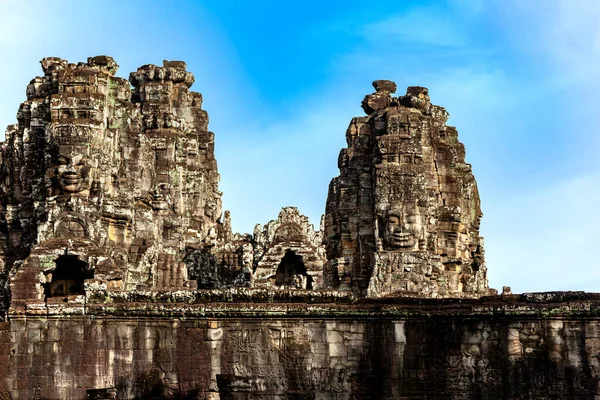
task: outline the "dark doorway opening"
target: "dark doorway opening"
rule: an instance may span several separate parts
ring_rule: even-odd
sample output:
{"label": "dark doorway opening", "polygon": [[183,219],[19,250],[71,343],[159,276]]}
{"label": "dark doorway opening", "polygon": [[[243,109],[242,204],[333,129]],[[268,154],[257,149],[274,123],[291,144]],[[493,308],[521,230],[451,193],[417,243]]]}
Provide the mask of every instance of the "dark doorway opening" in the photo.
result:
{"label": "dark doorway opening", "polygon": [[[292,287],[299,288],[312,289],[313,285],[313,279],[307,272],[302,256],[297,255],[293,250],[288,249],[281,261],[277,269],[275,276],[275,285],[280,286]],[[305,284],[301,283],[305,280]]]}
{"label": "dark doorway opening", "polygon": [[81,260],[75,255],[61,255],[55,261],[56,267],[52,274],[52,281],[47,285],[46,292],[46,297],[55,297],[84,294],[84,280],[93,278],[93,272],[88,270],[88,264]]}

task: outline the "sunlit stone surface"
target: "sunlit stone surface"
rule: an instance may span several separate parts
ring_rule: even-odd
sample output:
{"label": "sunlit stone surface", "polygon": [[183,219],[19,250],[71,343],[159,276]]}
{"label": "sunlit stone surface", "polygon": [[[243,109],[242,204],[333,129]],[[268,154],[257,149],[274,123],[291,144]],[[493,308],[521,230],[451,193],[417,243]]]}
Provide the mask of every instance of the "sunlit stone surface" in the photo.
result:
{"label": "sunlit stone surface", "polygon": [[55,57],[42,60],[43,77],[34,78],[1,147],[0,183],[0,399],[396,399],[600,399],[600,295],[574,292],[514,294],[505,286],[500,296],[488,288],[479,223],[481,214],[476,184],[455,129],[446,125],[446,110],[431,104],[427,88],[410,87],[405,96],[393,97],[397,85],[389,81],[374,81],[375,92],[362,101],[367,116],[353,119],[347,132],[348,147],[339,156],[340,176],[332,180],[325,214],[317,230],[296,207],[284,207],[274,219],[248,234],[231,232],[231,213],[222,211],[214,143],[200,94],[189,90],[195,79],[180,60],[142,66],[128,80],[114,76],[118,66],[112,58],[98,55],[76,65]]}
{"label": "sunlit stone surface", "polygon": [[431,103],[427,88],[409,87],[405,96],[393,97],[397,85],[389,81],[374,81],[376,92],[365,97],[362,107],[369,116],[353,118],[346,134],[348,148],[342,149],[339,158],[340,176],[331,181],[325,219],[325,239],[328,260],[325,271],[325,283],[332,287],[374,297],[398,294],[431,297],[477,297],[488,292],[483,240],[479,235],[481,212],[477,186],[469,164],[465,163],[465,148],[458,140],[456,128],[445,125],[449,115],[444,109]]}

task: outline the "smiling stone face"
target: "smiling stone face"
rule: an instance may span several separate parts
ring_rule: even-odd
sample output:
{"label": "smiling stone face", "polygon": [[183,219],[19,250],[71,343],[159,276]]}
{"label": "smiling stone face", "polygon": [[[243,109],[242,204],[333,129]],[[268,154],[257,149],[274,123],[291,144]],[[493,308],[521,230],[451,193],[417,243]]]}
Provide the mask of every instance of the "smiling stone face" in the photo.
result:
{"label": "smiling stone face", "polygon": [[57,158],[57,163],[55,172],[58,183],[64,194],[74,194],[89,190],[91,181],[91,174],[90,174],[92,167],[89,162],[89,160],[84,154],[60,154]]}
{"label": "smiling stone face", "polygon": [[[51,180],[54,195],[88,195],[92,186],[92,182],[98,178],[98,164],[97,160],[100,156],[99,154],[91,155],[90,145],[86,143],[85,144],[69,145],[61,143],[53,149],[50,163],[47,170],[47,175]],[[65,141],[59,136],[58,141]]]}
{"label": "smiling stone face", "polygon": [[476,183],[470,165],[465,162],[465,150],[454,127],[446,125],[449,114],[442,107],[432,104],[428,89],[420,86],[409,87],[403,96],[392,96],[396,86],[390,81],[375,81],[374,85],[376,92],[365,97],[363,108],[368,115],[353,118],[346,133],[348,147],[342,150],[339,160],[340,175],[331,181],[323,227],[328,259],[323,277],[329,286],[345,290],[349,287],[357,293],[377,297],[403,292],[417,292],[423,296],[478,296],[488,291],[482,239],[479,235],[480,203]]}
{"label": "smiling stone face", "polygon": [[406,204],[401,207],[394,208],[388,212],[385,218],[385,225],[382,233],[383,239],[384,250],[418,250],[419,241],[422,237],[423,225],[422,218],[417,207],[411,204]]}

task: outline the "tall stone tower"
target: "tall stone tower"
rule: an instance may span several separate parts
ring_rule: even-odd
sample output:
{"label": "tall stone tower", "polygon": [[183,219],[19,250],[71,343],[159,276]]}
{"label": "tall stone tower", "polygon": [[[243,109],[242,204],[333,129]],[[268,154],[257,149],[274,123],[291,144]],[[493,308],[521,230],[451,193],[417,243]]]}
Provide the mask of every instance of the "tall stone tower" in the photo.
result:
{"label": "tall stone tower", "polygon": [[374,297],[405,294],[432,297],[477,297],[487,292],[486,267],[484,261],[483,240],[479,235],[479,223],[482,215],[477,187],[470,165],[466,163],[464,146],[459,142],[456,128],[445,125],[449,115],[444,108],[431,104],[427,88],[409,87],[405,96],[395,97],[396,84],[389,81],[374,81],[376,92],[365,97],[362,105],[367,116],[352,119],[346,135],[348,148],[342,149],[338,161],[340,176],[333,179],[330,185],[326,209],[324,238],[327,254],[324,277],[327,286]]}
{"label": "tall stone tower", "polygon": [[221,210],[221,194],[218,190],[219,177],[214,156],[214,134],[208,131],[208,115],[202,108],[202,95],[188,90],[195,80],[183,62],[164,62],[164,66],[146,65],[131,74],[130,81],[114,76],[118,66],[111,57],[97,56],[77,65],[58,58],[47,58],[41,61],[44,76],[33,79],[27,88],[27,100],[19,107],[18,124],[9,127],[1,147],[0,224],[0,285],[7,280],[7,274],[11,269],[12,308],[26,304],[31,307],[52,297],[83,294],[85,284],[95,283],[116,290],[145,289],[173,289],[191,287],[183,261],[187,248],[216,240]]}

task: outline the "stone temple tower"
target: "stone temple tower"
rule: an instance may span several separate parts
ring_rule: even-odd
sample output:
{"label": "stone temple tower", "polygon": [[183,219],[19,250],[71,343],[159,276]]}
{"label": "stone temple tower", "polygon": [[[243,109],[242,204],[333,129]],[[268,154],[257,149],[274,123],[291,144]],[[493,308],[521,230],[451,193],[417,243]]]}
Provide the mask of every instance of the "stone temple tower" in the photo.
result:
{"label": "stone temple tower", "polygon": [[219,176],[214,155],[214,134],[208,131],[208,115],[202,108],[202,94],[188,90],[195,80],[182,61],[165,61],[163,66],[146,65],[131,74],[130,81],[114,76],[118,66],[111,57],[98,56],[76,64],[54,57],[42,59],[43,76],[33,79],[27,88],[27,100],[19,107],[18,124],[8,127],[5,142],[0,145],[0,286],[6,286],[9,272],[13,308],[42,306],[55,297],[81,299],[87,285],[99,285],[109,290],[174,290],[195,287],[195,282],[189,280],[183,259],[189,247],[216,241],[221,215],[221,194],[218,189]]}
{"label": "stone temple tower", "polygon": [[325,218],[324,238],[327,254],[324,277],[327,286],[374,297],[403,294],[430,297],[477,297],[486,293],[488,287],[484,259],[483,240],[479,235],[479,223],[482,215],[477,187],[470,165],[465,162],[465,148],[459,141],[456,129],[446,125],[448,114],[444,108],[431,104],[427,88],[409,87],[405,96],[395,97],[396,84],[389,81],[374,81],[376,92],[364,98],[362,105],[368,116],[353,118],[346,134],[348,148],[342,149],[338,162],[341,175],[333,179],[330,185]]}

